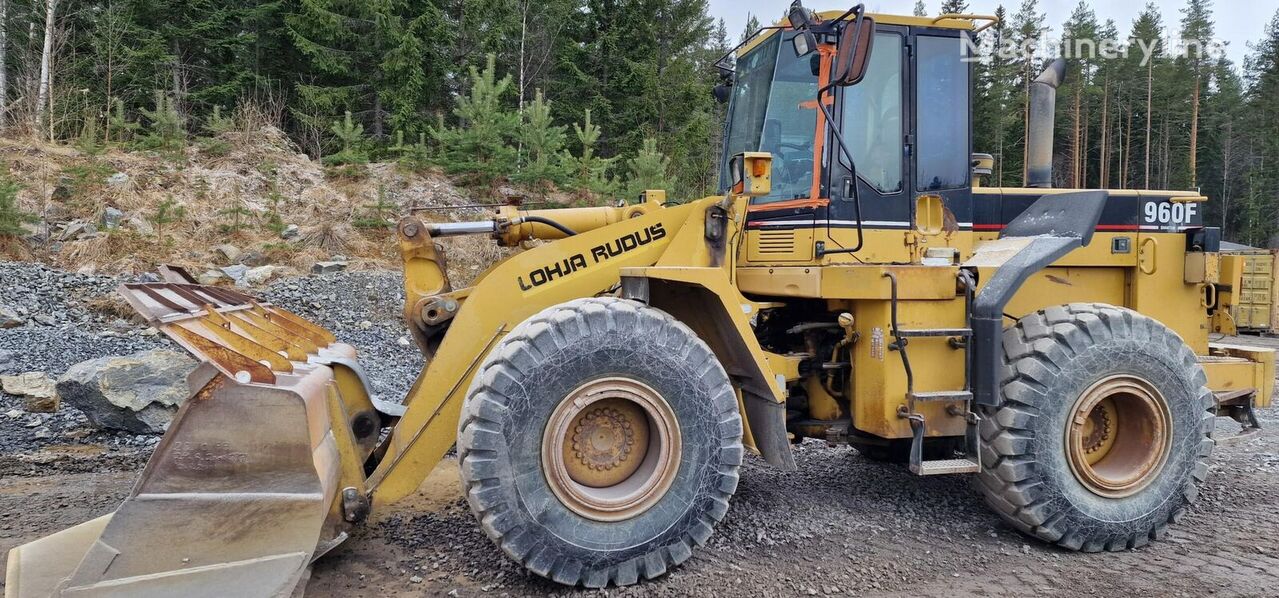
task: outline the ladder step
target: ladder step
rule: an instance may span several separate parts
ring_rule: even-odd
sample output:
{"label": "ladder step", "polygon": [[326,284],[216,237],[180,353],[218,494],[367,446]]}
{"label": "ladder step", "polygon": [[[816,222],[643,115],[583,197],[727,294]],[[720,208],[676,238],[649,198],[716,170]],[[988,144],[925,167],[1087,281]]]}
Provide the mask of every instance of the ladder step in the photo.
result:
{"label": "ladder step", "polygon": [[910,468],[913,473],[920,476],[937,475],[978,473],[982,467],[978,462],[965,458],[923,461],[917,466],[912,464]]}
{"label": "ladder step", "polygon": [[971,337],[973,333],[970,328],[938,328],[934,329],[904,329],[896,330],[893,334],[898,337]]}
{"label": "ladder step", "polygon": [[912,399],[916,402],[958,401],[971,401],[974,394],[970,391],[929,391],[927,392],[914,392],[908,394],[908,399]]}

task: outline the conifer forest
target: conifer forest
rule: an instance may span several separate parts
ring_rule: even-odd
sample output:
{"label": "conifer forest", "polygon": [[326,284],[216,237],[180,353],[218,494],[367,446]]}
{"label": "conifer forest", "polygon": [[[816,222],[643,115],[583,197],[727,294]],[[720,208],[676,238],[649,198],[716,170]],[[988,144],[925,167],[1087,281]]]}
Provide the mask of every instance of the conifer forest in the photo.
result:
{"label": "conifer forest", "polygon": [[[645,188],[663,188],[677,201],[718,193],[725,111],[710,92],[721,79],[713,63],[759,27],[779,20],[786,7],[779,3],[776,15],[752,15],[745,31],[731,31],[699,0],[0,0],[0,126],[5,137],[29,138],[93,149],[122,147],[162,152],[200,143],[217,152],[217,133],[249,123],[278,128],[310,156],[333,168],[392,159],[411,168],[436,168],[475,190],[508,183],[531,189],[564,191],[587,201],[626,196]],[[1062,23],[1049,23],[1038,0],[1014,0],[997,10],[1001,23],[981,33],[973,102],[974,151],[995,155],[994,184],[1021,185],[1028,86],[1052,53],[1048,50],[1011,57],[994,50],[1004,45],[1028,46],[1050,34],[1065,47],[1074,39],[1109,40],[1121,47],[1150,43],[1150,50],[1108,59],[1087,55],[1068,56],[1068,77],[1058,93],[1054,173],[1056,186],[1200,190],[1210,198],[1208,223],[1224,228],[1226,238],[1264,247],[1279,231],[1279,11],[1269,23],[1259,23],[1242,65],[1208,52],[1177,51],[1159,40],[1207,40],[1215,36],[1212,0],[1190,0],[1171,14],[1150,3],[1133,22],[1100,21],[1086,0],[1082,0]],[[963,13],[969,8],[964,0],[916,5],[916,14]]]}

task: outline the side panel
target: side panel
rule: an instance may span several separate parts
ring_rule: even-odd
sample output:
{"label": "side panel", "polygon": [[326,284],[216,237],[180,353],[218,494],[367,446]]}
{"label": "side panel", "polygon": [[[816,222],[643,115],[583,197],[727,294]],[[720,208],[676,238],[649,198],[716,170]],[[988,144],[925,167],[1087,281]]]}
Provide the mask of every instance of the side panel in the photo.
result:
{"label": "side panel", "polygon": [[[855,301],[853,313],[860,339],[852,349],[854,376],[853,424],[859,430],[885,438],[910,438],[911,430],[908,421],[898,416],[898,408],[906,405],[907,380],[900,353],[892,349],[890,301]],[[916,392],[958,390],[964,387],[965,352],[951,347],[945,337],[910,338],[908,353],[915,380]],[[899,325],[904,329],[935,328],[962,328],[965,324],[963,296],[946,301],[902,300],[899,307]],[[963,407],[962,403],[928,402],[916,404],[916,412],[925,416],[929,436],[958,436],[965,433],[965,419],[947,414],[946,408],[953,404]]]}

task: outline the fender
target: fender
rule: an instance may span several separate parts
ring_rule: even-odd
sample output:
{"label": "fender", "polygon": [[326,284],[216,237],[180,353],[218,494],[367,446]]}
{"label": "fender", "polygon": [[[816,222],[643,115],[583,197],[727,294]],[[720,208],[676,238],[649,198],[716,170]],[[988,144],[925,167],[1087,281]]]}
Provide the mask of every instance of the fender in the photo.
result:
{"label": "fender", "polygon": [[689,327],[710,346],[735,386],[740,389],[742,416],[746,427],[744,444],[751,444],[768,463],[783,470],[794,471],[796,466],[786,429],[785,381],[769,364],[768,355],[759,344],[750,323],[760,310],[760,305],[745,298],[729,280],[725,270],[719,267],[657,267],[622,269],[622,293],[624,297],[642,302],[668,313]]}
{"label": "fender", "polygon": [[1089,245],[1109,196],[1107,191],[1083,191],[1071,193],[1045,195],[1010,223],[1001,234],[999,239],[976,248],[974,254],[963,266],[967,268],[995,268],[994,274],[984,284],[975,297],[972,309],[974,398],[979,405],[997,406],[1001,400],[999,391],[1004,309],[1028,278],[1075,249]]}

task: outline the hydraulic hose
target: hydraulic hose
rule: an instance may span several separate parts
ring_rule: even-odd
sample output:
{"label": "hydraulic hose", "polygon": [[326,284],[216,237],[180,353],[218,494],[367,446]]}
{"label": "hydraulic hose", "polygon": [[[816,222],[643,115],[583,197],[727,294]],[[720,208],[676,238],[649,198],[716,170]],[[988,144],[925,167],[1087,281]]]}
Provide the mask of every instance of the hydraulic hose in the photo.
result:
{"label": "hydraulic hose", "polygon": [[577,233],[568,227],[560,223],[545,217],[533,215],[524,215],[511,224],[517,224],[526,222],[531,223],[537,223],[552,227],[567,236],[575,236]]}

